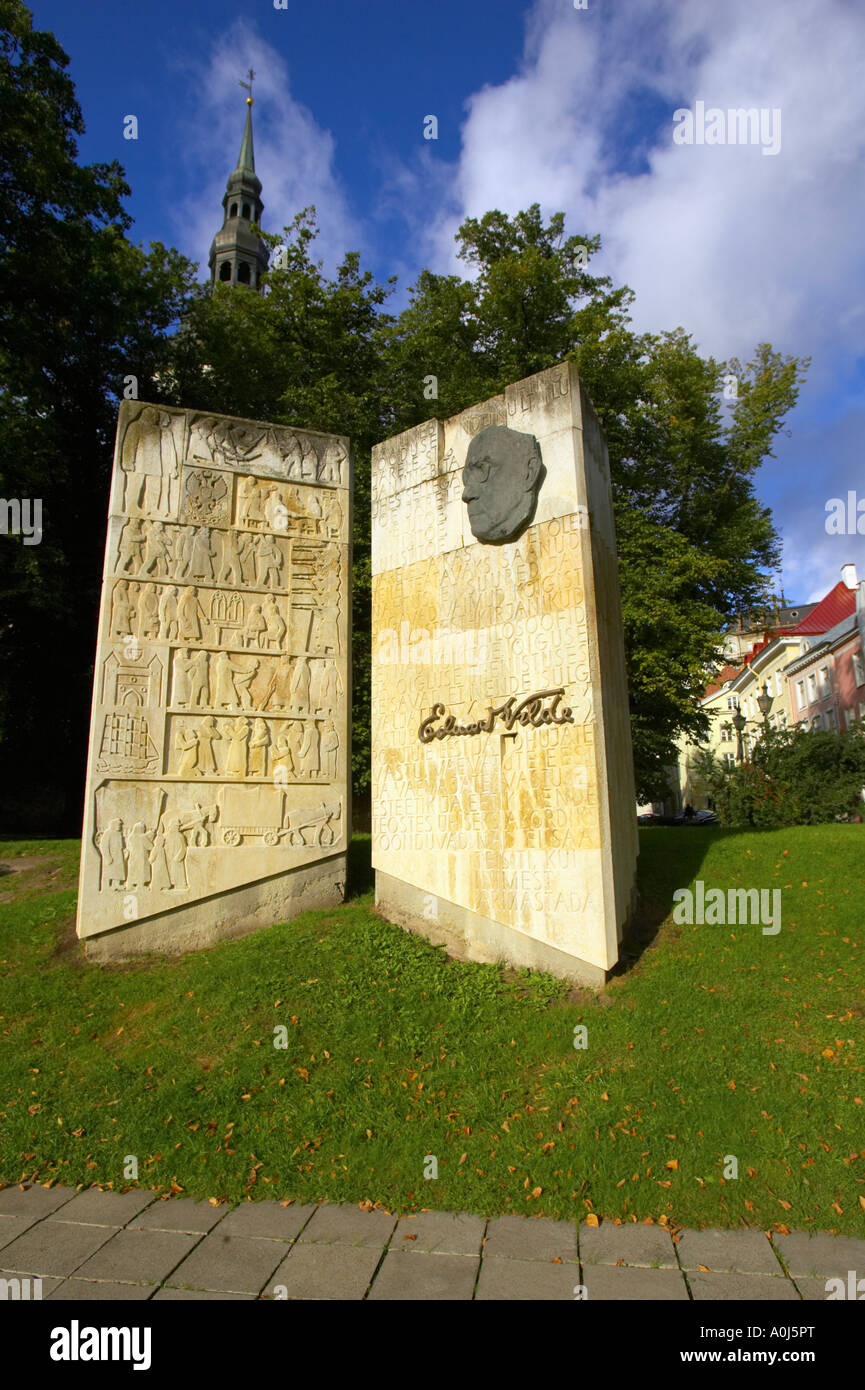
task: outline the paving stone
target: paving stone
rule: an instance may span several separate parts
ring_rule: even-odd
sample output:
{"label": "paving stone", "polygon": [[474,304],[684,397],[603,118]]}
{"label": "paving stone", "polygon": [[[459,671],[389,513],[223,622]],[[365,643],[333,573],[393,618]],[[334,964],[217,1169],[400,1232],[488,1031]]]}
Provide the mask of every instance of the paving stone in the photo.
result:
{"label": "paving stone", "polygon": [[[41,1291],[41,1301],[48,1300],[55,1289],[62,1285],[63,1279],[59,1277],[49,1277],[35,1276],[40,1279]],[[10,1281],[26,1277],[15,1271],[0,1269],[0,1279]],[[40,1301],[40,1299],[33,1297],[34,1290],[31,1282],[29,1291],[30,1297],[29,1301]],[[17,1301],[10,1298],[6,1301]]]}
{"label": "paving stone", "polygon": [[110,1230],[103,1227],[77,1225],[48,1219],[35,1225],[5,1248],[2,1253],[2,1262],[7,1268],[27,1274],[65,1276],[72,1273],[110,1237]]}
{"label": "paving stone", "polygon": [[381,1257],[381,1247],[377,1245],[317,1244],[297,1241],[269,1281],[264,1293],[267,1298],[276,1298],[276,1289],[286,1290],[278,1295],[292,1299],[345,1300],[362,1300]]}
{"label": "paving stone", "polygon": [[737,1272],[756,1274],[781,1275],[783,1271],[770,1242],[762,1232],[738,1230],[711,1230],[695,1231],[687,1230],[677,1245],[678,1258],[683,1268],[697,1271],[699,1265],[705,1265],[712,1273]]}
{"label": "paving stone", "polygon": [[507,1257],[485,1257],[482,1262],[475,1298],[480,1301],[566,1301],[575,1299],[574,1286],[580,1283],[579,1267],[571,1263],[556,1264],[539,1260],[519,1260]]}
{"label": "paving stone", "polygon": [[49,1297],[49,1301],[94,1301],[98,1302],[131,1301],[143,1301],[151,1299],[155,1285],[86,1280],[77,1278],[64,1280]]}
{"label": "paving stone", "polygon": [[123,1194],[95,1189],[90,1189],[79,1194],[56,1215],[55,1219],[59,1221],[80,1223],[90,1225],[123,1227],[154,1201],[154,1193],[135,1189]]}
{"label": "paving stone", "polygon": [[418,1300],[472,1300],[480,1259],[465,1255],[417,1253],[414,1258],[406,1259],[402,1253],[388,1252],[368,1294],[368,1300]]}
{"label": "paving stone", "polygon": [[[428,1253],[479,1256],[486,1223],[484,1218],[466,1214],[454,1214],[430,1211],[400,1218],[391,1241],[390,1251],[395,1252],[402,1250],[418,1253]],[[407,1239],[413,1235],[415,1239]]]}
{"label": "paving stone", "polygon": [[154,1294],[151,1301],[245,1301],[256,1300],[257,1296],[251,1293],[242,1293],[207,1290],[194,1290],[166,1287]]}
{"label": "paving stone", "polygon": [[784,1301],[799,1301],[796,1289],[790,1280],[780,1275],[776,1276],[735,1272],[729,1273],[702,1273],[689,1271],[688,1278],[692,1296],[695,1301],[711,1300]]}
{"label": "paving stone", "polygon": [[551,1261],[558,1258],[565,1262],[576,1263],[578,1259],[577,1246],[577,1228],[575,1223],[542,1218],[535,1219],[512,1216],[500,1216],[489,1221],[483,1253],[484,1257],[511,1258],[522,1260]]}
{"label": "paving stone", "polygon": [[793,1281],[805,1301],[829,1301],[829,1292],[826,1287],[827,1278],[841,1276],[828,1276],[824,1278],[813,1278],[805,1276],[798,1276]]}
{"label": "paving stone", "polygon": [[580,1228],[579,1247],[581,1263],[615,1265],[620,1259],[625,1266],[646,1267],[677,1268],[676,1252],[670,1234],[659,1226],[647,1226],[632,1224],[618,1226],[605,1221],[598,1227],[591,1227],[583,1223]]}
{"label": "paving stone", "polygon": [[169,1275],[200,1239],[200,1235],[174,1232],[135,1230],[121,1230],[116,1234],[79,1268],[77,1273],[80,1278],[132,1283],[160,1284]]}
{"label": "paving stone", "polygon": [[0,1214],[13,1216],[30,1217],[33,1221],[50,1216],[61,1207],[77,1196],[76,1188],[58,1186],[46,1189],[36,1184],[24,1190],[12,1185],[0,1191]]}
{"label": "paving stone", "polygon": [[258,1294],[272,1274],[284,1252],[284,1247],[277,1242],[253,1238],[224,1236],[220,1226],[207,1235],[166,1281],[172,1286],[228,1292]]}
{"label": "paving stone", "polygon": [[183,1198],[154,1201],[128,1224],[130,1229],[146,1229],[205,1234],[224,1219],[230,1208],[225,1204],[213,1207],[209,1202]]}
{"label": "paving stone", "polygon": [[356,1207],[345,1205],[322,1205],[298,1238],[301,1243],[319,1243],[323,1242],[373,1247],[379,1250],[386,1244],[396,1225],[396,1217],[381,1211],[365,1212]]}
{"label": "paving stone", "polygon": [[258,1201],[238,1206],[225,1217],[220,1226],[221,1233],[226,1235],[262,1238],[286,1242],[295,1238],[318,1209],[316,1204],[292,1205],[285,1207],[270,1201]]}
{"label": "paving stone", "polygon": [[836,1237],[826,1234],[809,1235],[804,1232],[796,1232],[788,1235],[776,1235],[774,1239],[791,1274],[807,1276],[841,1277],[846,1279],[848,1270],[857,1271],[857,1277],[865,1277],[865,1240],[848,1237]]}
{"label": "paving stone", "polygon": [[684,1279],[679,1271],[666,1268],[654,1269],[643,1267],[619,1267],[599,1264],[583,1266],[583,1281],[588,1291],[588,1301],[613,1300],[623,1301],[688,1300],[688,1292]]}
{"label": "paving stone", "polygon": [[33,1217],[0,1215],[0,1249],[8,1245],[26,1230],[36,1223],[40,1218],[34,1215]]}

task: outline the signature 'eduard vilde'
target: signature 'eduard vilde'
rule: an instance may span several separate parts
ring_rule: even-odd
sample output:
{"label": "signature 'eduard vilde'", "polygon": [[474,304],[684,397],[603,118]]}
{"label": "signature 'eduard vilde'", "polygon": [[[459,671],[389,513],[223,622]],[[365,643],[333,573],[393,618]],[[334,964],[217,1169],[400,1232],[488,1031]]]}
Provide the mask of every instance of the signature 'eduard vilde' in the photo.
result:
{"label": "signature 'eduard vilde'", "polygon": [[517,703],[517,696],[512,696],[503,704],[496,708],[489,708],[487,718],[467,725],[458,724],[454,715],[447,715],[439,727],[433,727],[445,714],[446,705],[439,703],[433,706],[429,715],[421,724],[418,731],[419,740],[425,743],[448,737],[492,732],[497,720],[501,719],[506,729],[510,730],[515,723],[537,727],[552,724],[575,723],[571,707],[564,706],[559,710],[559,702],[564,694],[564,687],[532,693]]}

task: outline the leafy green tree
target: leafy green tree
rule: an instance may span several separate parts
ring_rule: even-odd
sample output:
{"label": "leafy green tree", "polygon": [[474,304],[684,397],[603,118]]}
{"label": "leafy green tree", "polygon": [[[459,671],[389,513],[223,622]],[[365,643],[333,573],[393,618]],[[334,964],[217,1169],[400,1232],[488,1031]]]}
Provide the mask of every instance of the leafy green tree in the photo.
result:
{"label": "leafy green tree", "polygon": [[[783,356],[761,343],[749,364],[702,358],[683,328],[657,334],[635,334],[629,326],[632,291],[589,273],[589,262],[601,245],[598,237],[566,236],[563,213],[544,221],[537,204],[511,218],[497,210],[465,221],[457,233],[458,255],[473,271],[472,279],[423,273],[413,288],[408,306],[392,325],[384,325],[391,430],[405,429],[433,415],[446,416],[503,389],[509,382],[568,358],[576,363],[604,428],[609,450],[616,520],[638,793],[649,799],[666,789],[665,765],[673,761],[676,734],[703,732],[706,719],[695,709],[707,665],[719,656],[720,633],[728,617],[766,597],[766,572],[777,562],[778,542],[769,511],[754,495],[754,475],[797,396],[806,362]],[[729,374],[737,378],[738,396],[725,411],[721,387]],[[438,399],[425,399],[422,382],[431,374],[438,378]]]}
{"label": "leafy green tree", "polygon": [[862,790],[865,785],[865,738],[860,724],[841,731],[809,730],[800,724],[788,729],[771,732],[757,743],[748,760],[730,766],[715,757],[709,749],[702,749],[694,763],[715,801],[721,823],[736,828],[766,828],[829,822],[863,815]]}
{"label": "leafy green tree", "polygon": [[116,407],[125,376],[136,376],[140,395],[153,395],[166,333],[181,311],[195,270],[191,263],[157,243],[146,253],[125,239],[130,222],[121,202],[129,191],[119,164],[79,165],[76,156],[83,123],[63,50],[51,33],[34,31],[30,12],[17,0],[0,0],[0,337],[0,493],[4,499],[29,499],[42,505],[42,543],[24,546],[23,537],[0,536],[0,739],[5,777],[0,812],[20,829],[23,817],[38,826],[80,824],[81,801]]}

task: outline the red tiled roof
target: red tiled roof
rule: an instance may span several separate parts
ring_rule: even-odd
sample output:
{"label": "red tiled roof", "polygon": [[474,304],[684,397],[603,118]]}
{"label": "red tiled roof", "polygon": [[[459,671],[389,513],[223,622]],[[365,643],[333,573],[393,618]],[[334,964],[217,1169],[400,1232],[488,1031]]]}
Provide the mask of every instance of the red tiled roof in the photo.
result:
{"label": "red tiled roof", "polygon": [[717,675],[717,679],[706,685],[702,698],[706,698],[719,690],[727,683],[735,678],[739,673],[739,668],[726,664]]}
{"label": "red tiled roof", "polygon": [[849,589],[843,581],[839,581],[834,587],[792,631],[796,634],[822,634],[853,613],[856,606],[856,591]]}

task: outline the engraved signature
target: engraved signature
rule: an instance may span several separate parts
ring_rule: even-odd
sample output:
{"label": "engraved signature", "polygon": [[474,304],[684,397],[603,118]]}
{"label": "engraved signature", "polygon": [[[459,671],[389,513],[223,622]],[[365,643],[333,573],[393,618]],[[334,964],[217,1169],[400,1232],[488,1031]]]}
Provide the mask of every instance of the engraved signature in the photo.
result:
{"label": "engraved signature", "polygon": [[426,743],[449,737],[493,732],[497,720],[501,720],[508,731],[516,724],[540,727],[544,725],[574,723],[573,710],[567,706],[558,707],[564,692],[564,687],[535,692],[518,701],[515,695],[496,708],[489,707],[486,719],[463,725],[459,724],[453,714],[446,714],[446,705],[436,703],[419,727],[418,736],[421,742]]}

